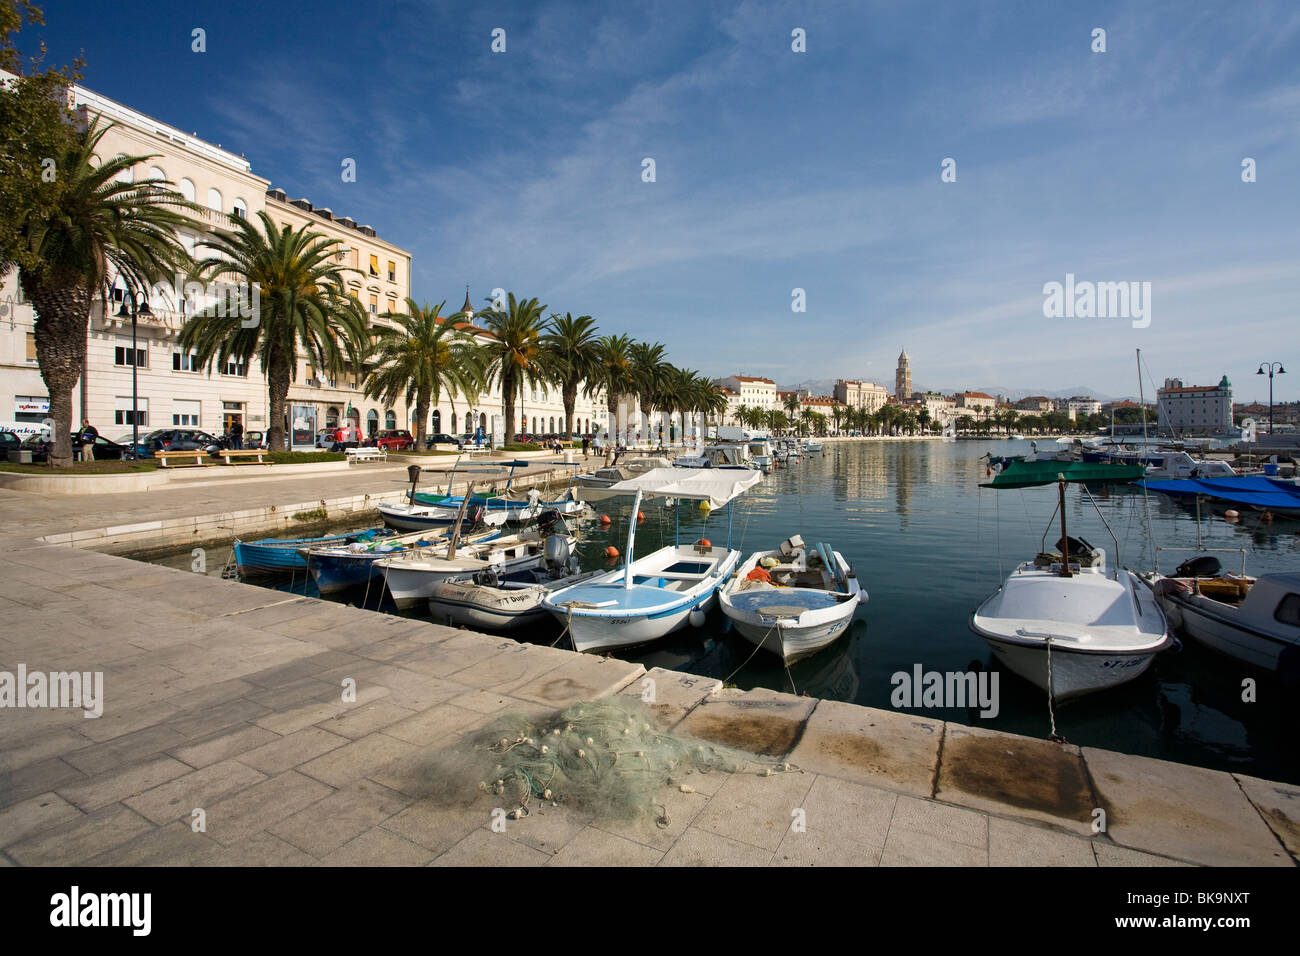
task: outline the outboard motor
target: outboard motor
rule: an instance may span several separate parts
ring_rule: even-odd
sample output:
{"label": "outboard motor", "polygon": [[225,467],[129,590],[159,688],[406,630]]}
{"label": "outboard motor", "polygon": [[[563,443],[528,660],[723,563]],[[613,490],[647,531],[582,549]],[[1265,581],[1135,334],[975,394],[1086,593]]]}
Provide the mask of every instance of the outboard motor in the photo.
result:
{"label": "outboard motor", "polygon": [[1095,549],[1090,543],[1083,539],[1071,536],[1066,539],[1057,540],[1056,548],[1064,554],[1067,550],[1064,544],[1068,544],[1068,554],[1072,557],[1091,554]]}
{"label": "outboard motor", "polygon": [[1174,573],[1174,577],[1207,578],[1219,577],[1221,573],[1221,563],[1216,557],[1209,555],[1204,555],[1189,559],[1178,566]]}
{"label": "outboard motor", "polygon": [[548,571],[554,576],[562,576],[568,569],[571,557],[569,542],[565,536],[557,534],[551,534],[545,540],[543,562]]}

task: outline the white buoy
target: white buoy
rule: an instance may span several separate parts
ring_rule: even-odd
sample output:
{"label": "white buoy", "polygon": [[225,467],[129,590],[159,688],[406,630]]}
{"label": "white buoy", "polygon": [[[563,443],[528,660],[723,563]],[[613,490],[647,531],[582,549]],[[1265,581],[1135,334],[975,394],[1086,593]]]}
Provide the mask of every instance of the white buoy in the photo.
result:
{"label": "white buoy", "polygon": [[698,607],[691,610],[688,619],[691,626],[697,628],[702,627],[706,619],[706,614]]}
{"label": "white buoy", "polygon": [[1239,517],[1239,513],[1236,510],[1230,509],[1225,512],[1225,519],[1229,521],[1237,521]]}

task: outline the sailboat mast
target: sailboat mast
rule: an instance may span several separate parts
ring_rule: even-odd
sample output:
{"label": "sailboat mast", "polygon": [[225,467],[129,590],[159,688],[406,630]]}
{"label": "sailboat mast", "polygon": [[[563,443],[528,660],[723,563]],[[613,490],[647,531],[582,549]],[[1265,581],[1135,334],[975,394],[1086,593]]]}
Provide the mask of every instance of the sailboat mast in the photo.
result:
{"label": "sailboat mast", "polygon": [[1066,480],[1063,474],[1058,477],[1059,502],[1061,533],[1061,577],[1071,577],[1069,565],[1069,540],[1067,532],[1065,492]]}
{"label": "sailboat mast", "polygon": [[446,557],[448,561],[455,558],[457,545],[459,541],[463,519],[471,499],[474,484],[471,480],[467,485],[460,508],[450,535]]}
{"label": "sailboat mast", "polygon": [[637,522],[642,496],[642,490],[638,488],[636,492],[634,501],[629,519],[629,529],[626,547],[626,563],[624,579],[624,589],[630,589],[633,584],[633,564],[635,537]]}
{"label": "sailboat mast", "polygon": [[1147,452],[1148,433],[1147,432],[1147,420],[1145,406],[1144,394],[1141,371],[1140,348],[1137,348],[1136,351],[1139,386],[1140,405],[1143,425],[1143,453]]}

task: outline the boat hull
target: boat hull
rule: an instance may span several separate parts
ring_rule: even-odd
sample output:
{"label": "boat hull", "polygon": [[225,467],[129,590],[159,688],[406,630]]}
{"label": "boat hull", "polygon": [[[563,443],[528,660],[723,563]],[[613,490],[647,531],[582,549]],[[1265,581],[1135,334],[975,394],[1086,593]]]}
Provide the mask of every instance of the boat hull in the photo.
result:
{"label": "boat hull", "polygon": [[1188,637],[1213,650],[1260,669],[1273,672],[1280,671],[1282,654],[1299,646],[1297,641],[1266,633],[1234,618],[1240,609],[1226,606],[1217,609],[1207,601],[1168,593],[1162,595],[1162,603],[1171,621],[1175,621]]}
{"label": "boat hull", "polygon": [[[1084,654],[1053,648],[1051,656],[1051,677],[1053,698],[1060,703],[1091,693],[1108,689],[1135,679],[1147,670],[1158,652],[1137,652],[1129,654]],[[982,633],[996,660],[1021,677],[1033,683],[1044,691],[1048,691],[1048,655],[1045,647],[1031,647],[1003,642]]]}

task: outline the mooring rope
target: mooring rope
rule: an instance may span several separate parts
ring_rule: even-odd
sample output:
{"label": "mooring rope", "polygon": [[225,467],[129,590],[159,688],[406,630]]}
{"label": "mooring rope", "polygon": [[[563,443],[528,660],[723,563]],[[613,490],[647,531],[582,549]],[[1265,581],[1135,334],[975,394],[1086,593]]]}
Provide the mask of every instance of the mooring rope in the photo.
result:
{"label": "mooring rope", "polygon": [[1046,639],[1048,684],[1047,691],[1048,697],[1049,717],[1051,728],[1049,739],[1058,743],[1066,743],[1065,738],[1057,733],[1054,714],[1054,686],[1052,670],[1051,651],[1052,639],[1050,635]]}
{"label": "mooring rope", "polygon": [[779,621],[772,625],[760,641],[757,642],[754,650],[747,659],[726,678],[723,681],[724,686],[731,681],[731,679],[745,667],[767,640],[773,630],[777,630],[780,637],[780,626]]}

